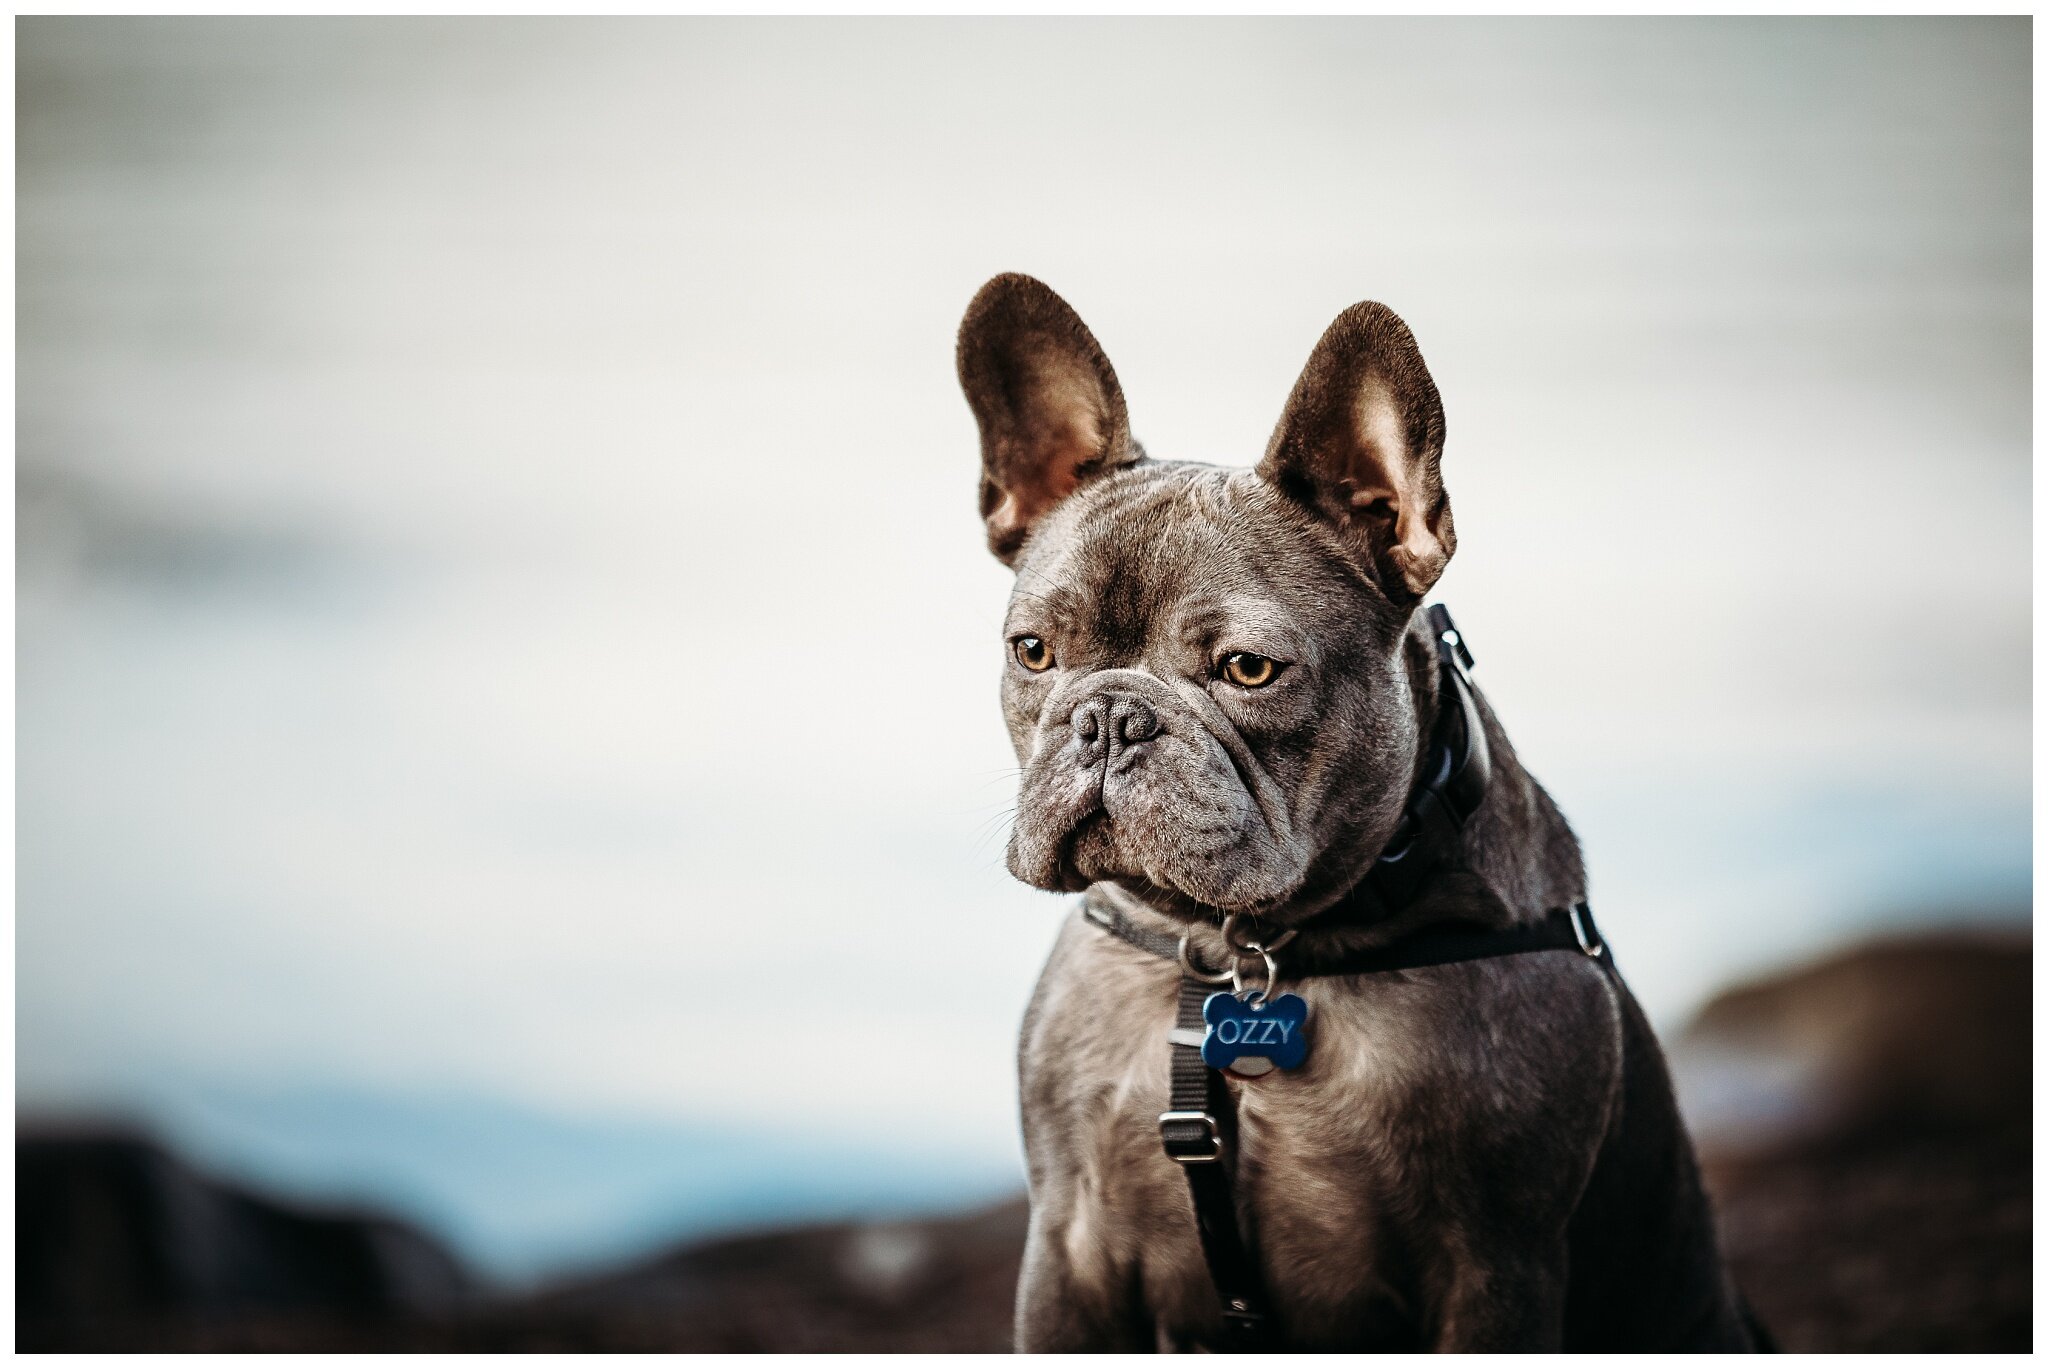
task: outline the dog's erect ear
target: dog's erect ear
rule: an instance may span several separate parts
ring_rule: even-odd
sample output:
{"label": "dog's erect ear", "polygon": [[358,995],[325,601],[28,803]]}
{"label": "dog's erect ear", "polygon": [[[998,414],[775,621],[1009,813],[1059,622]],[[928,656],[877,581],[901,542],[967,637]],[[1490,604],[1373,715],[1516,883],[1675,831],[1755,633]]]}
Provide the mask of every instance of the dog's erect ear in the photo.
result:
{"label": "dog's erect ear", "polygon": [[1439,470],[1445,427],[1440,398],[1410,331],[1400,318],[1378,302],[1363,302],[1343,312],[1324,333],[1295,386],[1260,466],[1259,473],[1324,516],[1360,548],[1386,591],[1398,599],[1421,596],[1438,580],[1456,546],[1452,515]]}
{"label": "dog's erect ear", "polygon": [[1124,398],[1109,360],[1078,315],[1051,289],[1030,276],[1007,274],[990,279],[971,301],[960,328],[957,357],[960,382],[980,428],[983,466],[979,500],[993,554],[1010,565],[1035,522],[1090,476],[1140,458],[1130,438]]}

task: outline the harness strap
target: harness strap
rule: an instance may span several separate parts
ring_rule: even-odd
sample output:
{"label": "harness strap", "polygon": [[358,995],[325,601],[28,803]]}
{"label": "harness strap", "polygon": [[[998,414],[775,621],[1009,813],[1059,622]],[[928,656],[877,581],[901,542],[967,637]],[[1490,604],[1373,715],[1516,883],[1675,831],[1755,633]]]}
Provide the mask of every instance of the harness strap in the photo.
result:
{"label": "harness strap", "polygon": [[[1236,1107],[1221,1072],[1207,1067],[1200,1055],[1204,1003],[1218,987],[1185,974],[1180,978],[1175,1028],[1170,1035],[1169,1108],[1158,1121],[1164,1153],[1180,1165],[1189,1187],[1201,1250],[1220,1303],[1225,1351],[1247,1352],[1277,1348],[1263,1277],[1243,1231],[1234,1190]],[[1597,960],[1612,974],[1614,963],[1585,903],[1552,910],[1540,922],[1504,929],[1446,926],[1423,930],[1392,945],[1333,960],[1302,977],[1389,972],[1519,954],[1566,949]],[[1102,910],[1091,899],[1083,904],[1083,916],[1106,932],[1155,957],[1178,963],[1178,941],[1135,924],[1114,909]]]}
{"label": "harness strap", "polygon": [[1271,1338],[1267,1302],[1259,1267],[1246,1244],[1237,1212],[1233,1183],[1235,1108],[1220,1073],[1204,1066],[1199,1051],[1203,1005],[1214,986],[1186,977],[1181,980],[1176,1026],[1171,1053],[1170,1107],[1159,1123],[1165,1152],[1180,1164],[1189,1187],[1200,1245],[1221,1305],[1227,1350],[1244,1351],[1266,1348]]}
{"label": "harness strap", "polygon": [[[1137,948],[1160,958],[1178,960],[1178,939],[1168,934],[1155,932],[1134,923],[1115,907],[1100,908],[1093,897],[1084,896],[1083,911],[1088,920]],[[1200,1026],[1199,1016],[1193,1025]]]}

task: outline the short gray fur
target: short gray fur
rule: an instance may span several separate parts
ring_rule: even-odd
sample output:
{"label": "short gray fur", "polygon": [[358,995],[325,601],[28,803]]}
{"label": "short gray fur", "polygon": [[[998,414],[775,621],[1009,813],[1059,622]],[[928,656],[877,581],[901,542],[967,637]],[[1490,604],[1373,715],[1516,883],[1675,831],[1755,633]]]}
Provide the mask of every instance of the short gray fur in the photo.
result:
{"label": "short gray fur", "polygon": [[[1445,424],[1435,388],[1406,325],[1377,303],[1347,309],[1315,349],[1256,470],[1149,460],[1130,435],[1123,394],[1105,354],[1066,302],[1031,277],[1005,275],[978,293],[960,329],[959,373],[983,436],[982,508],[993,550],[1018,573],[1004,638],[1040,640],[1051,663],[1035,672],[1008,646],[1002,706],[1023,773],[1008,863],[1018,878],[1047,890],[1095,890],[1141,927],[1192,935],[1205,963],[1223,964],[1216,914],[1253,914],[1321,952],[1383,943],[1446,918],[1511,926],[1586,894],[1576,838],[1483,703],[1495,781],[1463,834],[1462,866],[1391,917],[1326,916],[1381,851],[1416,780],[1438,705],[1436,659],[1417,610],[1457,544],[1440,470]],[[1656,1041],[1626,987],[1581,955],[1547,953],[1286,984],[1310,1003],[1316,1039],[1304,1068],[1231,1084],[1239,1113],[1236,1182],[1242,1229],[1262,1263],[1281,1340],[1296,1349],[1754,1349],[1749,1321],[1720,1261],[1710,1210]],[[1026,1351],[1197,1348],[1216,1342],[1220,1323],[1182,1176],[1159,1147],[1178,977],[1171,967],[1093,926],[1076,911],[1061,932],[1024,1020],[1019,1063],[1032,1214],[1017,1313],[1017,1347]],[[1219,672],[1234,651],[1285,663],[1272,683],[1247,690]]]}

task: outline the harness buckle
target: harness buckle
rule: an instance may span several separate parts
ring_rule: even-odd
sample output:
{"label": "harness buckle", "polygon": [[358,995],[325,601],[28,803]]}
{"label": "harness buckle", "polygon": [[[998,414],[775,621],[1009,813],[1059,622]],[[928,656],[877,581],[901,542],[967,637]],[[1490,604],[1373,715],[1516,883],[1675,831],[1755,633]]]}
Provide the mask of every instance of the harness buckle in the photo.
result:
{"label": "harness buckle", "polygon": [[1590,958],[1598,959],[1605,954],[1606,946],[1591,923],[1590,912],[1584,904],[1572,906],[1569,910],[1569,919],[1580,949]]}
{"label": "harness buckle", "polygon": [[1440,656],[1457,667],[1461,674],[1467,674],[1476,664],[1470,649],[1447,609],[1440,604],[1432,604],[1426,610],[1426,618],[1437,640]]}
{"label": "harness buckle", "polygon": [[1159,1127],[1162,1144],[1168,1158],[1182,1165],[1217,1163],[1222,1159],[1223,1144],[1216,1117],[1206,1112],[1194,1111],[1167,1111],[1159,1115]]}

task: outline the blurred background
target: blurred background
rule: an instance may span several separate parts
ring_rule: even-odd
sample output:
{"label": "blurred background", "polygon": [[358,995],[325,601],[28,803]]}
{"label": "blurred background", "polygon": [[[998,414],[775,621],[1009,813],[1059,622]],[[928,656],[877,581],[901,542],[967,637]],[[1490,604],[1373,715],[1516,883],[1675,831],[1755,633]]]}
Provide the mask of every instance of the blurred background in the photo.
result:
{"label": "blurred background", "polygon": [[1138,436],[1156,456],[1251,463],[1321,328],[1355,299],[1384,299],[1414,327],[1445,398],[1460,550],[1439,590],[1476,646],[1482,687],[1585,841],[1595,908],[1673,1055],[1741,1278],[1792,1348],[2024,1348],[2030,1295],[2031,27],[2030,20],[222,20],[17,20],[17,1286],[23,1347],[998,1348],[1021,1230],[1014,1031],[1065,902],[1014,884],[1001,865],[1015,773],[995,702],[1008,575],[982,548],[975,429],[952,376],[952,332],[972,291],[1002,269],[1041,275],[1087,318],[1120,370]]}

